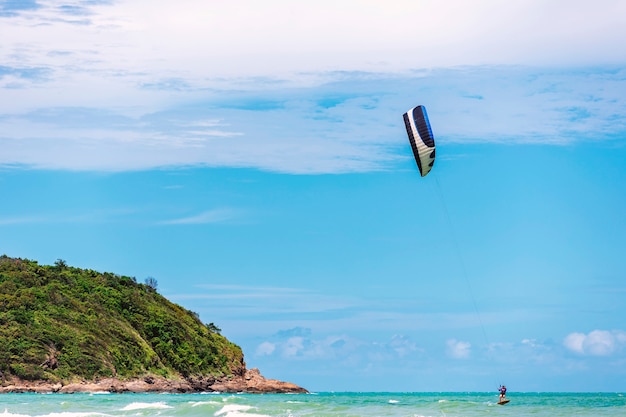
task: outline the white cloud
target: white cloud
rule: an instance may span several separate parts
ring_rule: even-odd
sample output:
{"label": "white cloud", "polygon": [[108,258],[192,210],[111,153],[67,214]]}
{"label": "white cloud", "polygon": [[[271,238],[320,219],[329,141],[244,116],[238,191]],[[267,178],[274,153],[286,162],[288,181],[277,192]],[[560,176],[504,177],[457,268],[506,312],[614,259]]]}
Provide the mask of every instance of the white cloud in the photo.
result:
{"label": "white cloud", "polygon": [[446,351],[449,356],[456,359],[465,359],[470,357],[471,351],[471,344],[468,342],[461,341],[454,339],[449,339],[446,343]]}
{"label": "white cloud", "polygon": [[[230,2],[135,0],[66,2],[47,0],[34,7],[0,13],[0,89],[3,99],[0,103],[0,165],[18,164],[29,168],[115,171],[191,165],[247,167],[290,173],[341,173],[387,169],[401,158],[409,158],[399,115],[418,101],[428,107],[439,144],[445,141],[562,144],[577,140],[611,140],[623,134],[626,95],[623,69],[626,53],[620,42],[626,37],[626,3],[619,0],[601,0],[602,6],[579,0],[546,3],[539,0],[522,0],[514,2],[449,0],[395,1],[389,4],[371,0],[305,2],[237,0]],[[576,64],[575,72],[565,69]]]}
{"label": "white cloud", "polygon": [[169,220],[161,222],[161,224],[170,225],[191,225],[204,224],[219,223],[231,220],[235,218],[240,214],[239,210],[227,208],[219,208],[215,209],[209,210],[193,215]]}
{"label": "white cloud", "polygon": [[256,356],[268,356],[272,354],[275,350],[277,346],[273,343],[269,342],[262,342],[257,348],[255,352]]}
{"label": "white cloud", "polygon": [[[400,159],[409,160],[411,156],[400,115],[418,101],[427,105],[438,145],[454,142],[475,142],[566,144],[577,141],[619,140],[626,131],[626,85],[623,70],[591,69],[579,72],[522,68],[466,68],[434,71],[418,76],[385,76],[378,74],[337,74],[334,82],[303,88],[277,86],[266,91],[221,91],[218,97],[206,91],[202,97],[195,93],[181,93],[174,103],[156,103],[148,99],[127,108],[106,107],[49,107],[18,113],[21,94],[30,95],[32,90],[10,91],[6,101],[0,102],[0,164],[25,166],[33,168],[108,171],[137,170],[176,166],[252,167],[272,171],[295,173],[324,173],[361,172],[393,168]],[[41,101],[29,96],[29,106]],[[170,96],[168,91],[159,91],[155,95]],[[160,106],[159,111],[150,111],[155,106]]]}
{"label": "white cloud", "polygon": [[574,352],[582,354],[584,353],[584,342],[586,338],[586,335],[581,333],[570,333],[564,340],[564,346],[568,349]]}
{"label": "white cloud", "polygon": [[[265,320],[279,313],[287,322],[291,322],[302,316],[308,316],[312,314],[329,315],[341,314],[364,304],[362,301],[348,295],[329,295],[304,288],[272,287],[228,285],[200,285],[193,294],[168,294],[168,298],[179,301],[200,300],[211,300],[207,305],[207,309],[213,317],[218,314],[230,319],[237,318],[250,322],[256,322],[260,320]],[[306,333],[292,333],[288,336],[306,336]],[[280,333],[281,338],[285,337],[285,333]],[[275,321],[272,317],[271,321]]]}
{"label": "white cloud", "polygon": [[77,2],[83,13],[76,15],[61,7],[65,2],[51,0],[39,2],[44,6],[34,10],[26,10],[16,16],[1,17],[5,43],[4,49],[9,57],[19,55],[23,62],[46,62],[62,71],[78,67],[62,65],[68,53],[81,69],[108,70],[107,62],[114,63],[118,73],[140,73],[148,68],[172,77],[182,74],[198,77],[212,77],[336,70],[396,71],[419,67],[495,64],[576,64],[623,62],[626,56],[620,41],[626,37],[626,7],[621,0],[603,0],[593,3],[580,0],[546,2],[539,0],[523,0],[514,2],[449,0],[397,1],[385,3],[373,0],[357,0],[305,2],[237,0],[228,2],[189,0],[178,3],[162,0],[121,0],[98,4]]}
{"label": "white cloud", "polygon": [[38,216],[16,216],[14,217],[8,217],[0,218],[0,225],[13,225],[22,224],[43,223],[49,221],[49,219],[44,217]]}
{"label": "white cloud", "polygon": [[321,359],[330,360],[338,360],[342,363],[359,364],[366,366],[373,363],[395,362],[400,359],[413,361],[417,359],[417,354],[423,351],[408,337],[404,335],[393,335],[390,340],[368,341],[348,335],[332,334],[317,338],[309,328],[296,327],[291,329],[280,331],[273,335],[270,340],[266,340],[257,346],[255,353],[257,357],[275,355],[287,360],[298,360],[313,361]]}
{"label": "white cloud", "polygon": [[626,346],[626,332],[618,331],[594,330],[587,334],[575,332],[566,336],[563,342],[564,346],[571,351],[582,355],[597,356],[609,356]]}
{"label": "white cloud", "polygon": [[78,212],[74,213],[58,213],[42,215],[38,214],[0,217],[0,225],[36,224],[57,224],[80,223],[106,223],[120,221],[129,216],[138,214],[138,209],[133,209],[120,208],[116,209],[110,209],[92,210],[82,213]]}
{"label": "white cloud", "polygon": [[282,349],[282,355],[287,357],[291,357],[298,356],[304,349],[304,338],[299,336],[291,337],[284,342],[281,347]]}
{"label": "white cloud", "polygon": [[407,336],[395,334],[392,338],[391,342],[389,344],[390,348],[400,357],[405,357],[410,355],[417,351],[418,351],[417,345],[411,340]]}

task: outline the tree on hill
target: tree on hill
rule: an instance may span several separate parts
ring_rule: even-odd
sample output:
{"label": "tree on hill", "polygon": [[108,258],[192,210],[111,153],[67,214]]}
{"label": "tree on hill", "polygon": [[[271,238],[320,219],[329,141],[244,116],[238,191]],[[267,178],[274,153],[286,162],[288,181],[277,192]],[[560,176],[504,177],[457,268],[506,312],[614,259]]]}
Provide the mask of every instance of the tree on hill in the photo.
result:
{"label": "tree on hill", "polygon": [[156,291],[158,286],[158,283],[156,279],[152,277],[148,277],[145,281],[146,286],[147,286],[153,290]]}

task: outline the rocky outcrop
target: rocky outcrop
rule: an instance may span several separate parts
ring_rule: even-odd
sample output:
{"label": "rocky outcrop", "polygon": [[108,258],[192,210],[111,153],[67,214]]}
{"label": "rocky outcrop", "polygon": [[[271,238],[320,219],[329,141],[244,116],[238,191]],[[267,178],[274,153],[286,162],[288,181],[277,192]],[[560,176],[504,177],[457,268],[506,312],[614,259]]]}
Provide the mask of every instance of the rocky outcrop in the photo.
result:
{"label": "rocky outcrop", "polygon": [[266,393],[306,393],[308,391],[292,383],[271,379],[267,379],[261,375],[258,369],[254,368],[246,371],[245,376],[222,381],[217,381],[210,386],[212,391],[229,392]]}
{"label": "rocky outcrop", "polygon": [[307,392],[302,388],[289,383],[263,378],[257,369],[247,370],[242,349],[222,335],[217,325],[203,323],[197,314],[171,302],[156,291],[156,280],[148,279],[145,284],[138,283],[136,278],[72,267],[60,259],[52,266],[39,265],[36,261],[10,258],[2,255],[0,259],[0,360],[0,392],[215,392],[239,392],[262,393]]}
{"label": "rocky outcrop", "polygon": [[247,370],[243,376],[236,376],[220,379],[201,377],[192,377],[177,379],[167,379],[149,376],[142,379],[123,380],[112,378],[104,378],[93,381],[82,381],[65,384],[42,381],[26,381],[16,380],[6,381],[0,388],[0,393],[32,392],[41,393],[76,393],[80,392],[145,393],[153,392],[178,393],[211,392],[242,393],[307,393],[307,390],[292,383],[269,379],[262,376],[257,368]]}

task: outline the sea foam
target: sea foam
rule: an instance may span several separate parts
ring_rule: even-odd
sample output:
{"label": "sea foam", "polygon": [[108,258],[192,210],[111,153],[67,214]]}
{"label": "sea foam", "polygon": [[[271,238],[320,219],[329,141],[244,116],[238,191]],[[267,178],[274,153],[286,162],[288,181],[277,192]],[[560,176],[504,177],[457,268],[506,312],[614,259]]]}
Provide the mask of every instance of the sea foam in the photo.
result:
{"label": "sea foam", "polygon": [[223,406],[219,411],[214,413],[215,416],[232,417],[238,417],[242,416],[249,417],[272,417],[265,415],[261,414],[247,413],[246,411],[253,409],[254,407],[249,406],[245,405],[233,404]]}
{"label": "sea foam", "polygon": [[[37,417],[84,417],[99,416],[103,416],[106,414],[95,412],[59,412],[46,414],[41,415],[37,414]],[[3,413],[0,414],[0,417],[33,417],[27,414],[18,414],[9,412],[6,408]]]}
{"label": "sea foam", "polygon": [[146,409],[169,409],[174,408],[163,402],[148,403],[138,402],[134,402],[122,408],[122,411],[128,411]]}

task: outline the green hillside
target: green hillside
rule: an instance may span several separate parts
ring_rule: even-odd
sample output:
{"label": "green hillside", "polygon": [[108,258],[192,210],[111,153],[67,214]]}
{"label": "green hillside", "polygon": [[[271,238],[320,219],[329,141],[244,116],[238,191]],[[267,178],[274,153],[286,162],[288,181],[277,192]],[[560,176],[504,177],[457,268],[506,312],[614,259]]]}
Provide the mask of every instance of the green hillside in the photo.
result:
{"label": "green hillside", "polygon": [[134,278],[72,267],[59,260],[52,266],[39,265],[36,261],[0,256],[0,370],[2,379],[16,377],[26,380],[69,381],[80,379],[92,380],[101,377],[134,378],[152,375],[166,377],[209,376],[218,378],[233,375],[241,375],[246,371],[241,349],[221,335],[214,325],[204,325],[196,314],[168,301],[156,292],[156,280],[138,283]]}

